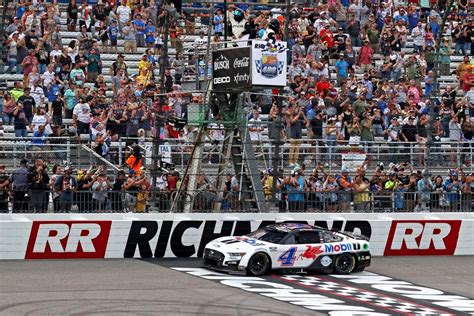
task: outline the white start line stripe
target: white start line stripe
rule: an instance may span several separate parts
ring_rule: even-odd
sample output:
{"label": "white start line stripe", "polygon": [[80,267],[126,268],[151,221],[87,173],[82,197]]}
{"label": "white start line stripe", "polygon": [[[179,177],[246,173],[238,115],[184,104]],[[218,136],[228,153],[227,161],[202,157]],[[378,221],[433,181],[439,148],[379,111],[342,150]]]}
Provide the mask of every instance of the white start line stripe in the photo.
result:
{"label": "white start line stripe", "polygon": [[455,315],[455,314],[421,305],[417,303],[408,301],[387,295],[366,290],[362,288],[358,288],[349,286],[319,277],[315,277],[311,276],[307,277],[301,276],[282,276],[272,275],[273,278],[283,280],[301,286],[318,291],[321,291],[333,295],[342,297],[349,300],[359,302],[365,305],[369,305],[381,309],[390,311],[402,315]]}
{"label": "white start line stripe", "polygon": [[440,306],[446,309],[453,310],[457,312],[466,313],[474,315],[474,299],[458,295],[452,295],[444,292],[438,289],[418,285],[405,281],[398,280],[388,277],[369,272],[362,272],[349,275],[331,275],[331,277],[357,284],[363,284],[377,290],[391,294],[405,297],[409,299],[420,301],[424,301],[434,305]]}
{"label": "white start line stripe", "polygon": [[[221,273],[201,268],[171,268],[177,271],[181,271],[204,279],[216,281],[224,285],[251,292],[308,309],[327,313],[328,315],[341,316],[352,316],[361,315],[368,316],[397,314],[402,315],[456,315],[468,313],[473,314],[474,310],[473,300],[457,295],[449,295],[439,290],[414,285],[408,282],[395,280],[390,278],[372,273],[365,272],[341,276],[331,275],[331,277],[338,277],[352,283],[369,285],[378,290],[395,295],[408,297],[410,301],[361,288],[337,282],[325,277],[285,276],[277,276],[273,275],[267,278],[238,276]],[[431,308],[417,302],[419,300],[443,307],[443,309]],[[418,291],[418,294],[405,295],[399,292],[401,288],[405,291]],[[454,313],[447,312],[446,308],[456,312]],[[389,292],[389,284],[394,291]],[[342,299],[334,298],[335,295]]]}

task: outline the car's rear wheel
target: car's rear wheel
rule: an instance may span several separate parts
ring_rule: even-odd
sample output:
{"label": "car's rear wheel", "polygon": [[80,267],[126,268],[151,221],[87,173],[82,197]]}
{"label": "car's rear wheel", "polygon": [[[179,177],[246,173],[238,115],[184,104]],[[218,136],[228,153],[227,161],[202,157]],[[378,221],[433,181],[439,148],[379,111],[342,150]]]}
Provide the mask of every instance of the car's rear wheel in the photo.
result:
{"label": "car's rear wheel", "polygon": [[255,253],[250,259],[247,266],[247,270],[248,274],[256,276],[261,276],[267,274],[270,269],[271,265],[270,258],[264,253]]}
{"label": "car's rear wheel", "polygon": [[334,271],[338,274],[349,274],[354,271],[355,266],[356,264],[356,260],[355,258],[352,254],[346,253],[339,255],[336,259],[334,266]]}

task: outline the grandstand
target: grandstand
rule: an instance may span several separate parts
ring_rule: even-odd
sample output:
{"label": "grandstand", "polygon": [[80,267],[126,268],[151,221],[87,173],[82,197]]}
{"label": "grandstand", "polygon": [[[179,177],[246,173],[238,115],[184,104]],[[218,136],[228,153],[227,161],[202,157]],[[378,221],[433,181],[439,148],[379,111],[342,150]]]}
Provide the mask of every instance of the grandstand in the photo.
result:
{"label": "grandstand", "polygon": [[[262,110],[258,124],[263,128],[258,142],[253,141],[250,136],[247,117],[254,107],[264,102],[266,91],[243,93],[238,102],[239,111],[233,125],[240,130],[236,134],[232,128],[222,128],[215,119],[201,119],[193,129],[186,126],[184,133],[173,128],[181,123],[171,118],[165,126],[170,130],[161,142],[162,168],[159,175],[179,173],[179,179],[157,181],[162,187],[151,187],[151,173],[155,157],[151,148],[156,144],[152,138],[135,135],[111,139],[107,144],[107,155],[100,155],[89,135],[80,135],[79,139],[75,137],[75,127],[72,119],[62,118],[62,133],[56,144],[54,138],[49,138],[47,145],[33,153],[30,139],[16,139],[14,125],[3,124],[3,137],[1,141],[0,164],[5,165],[8,175],[18,168],[21,158],[32,160],[39,157],[46,160],[50,169],[54,164],[73,166],[77,170],[87,170],[91,166],[104,165],[104,171],[113,183],[118,171],[125,165],[134,145],[138,144],[143,154],[143,164],[148,183],[143,186],[154,194],[144,195],[145,203],[152,209],[181,211],[197,209],[203,211],[226,209],[260,211],[271,208],[278,209],[278,204],[269,198],[281,197],[282,191],[269,190],[265,178],[277,173],[273,170],[276,166],[282,179],[300,171],[309,184],[312,169],[332,175],[339,175],[345,167],[354,177],[361,172],[371,181],[381,171],[387,183],[391,172],[396,172],[404,166],[406,171],[417,175],[417,182],[423,178],[421,172],[428,166],[434,176],[446,176],[456,173],[471,187],[473,150],[472,139],[453,141],[448,133],[441,136],[438,145],[430,150],[430,160],[425,162],[424,150],[418,141],[399,141],[395,147],[387,141],[387,135],[377,135],[364,146],[350,144],[349,140],[341,140],[333,153],[328,142],[313,139],[311,128],[302,125],[297,164],[290,162],[294,147],[288,136],[280,145],[271,134],[272,119],[270,109]],[[209,112],[209,105],[205,98],[210,60],[205,51],[196,49],[203,31],[206,35],[209,27],[200,23],[196,17],[194,33],[180,36],[183,47],[182,53],[187,63],[180,70],[184,75],[178,88],[174,82],[174,94],[189,92],[187,101],[195,97],[199,98],[201,112]],[[117,53],[99,53],[102,64],[102,73],[108,88],[105,92],[107,98],[114,99],[114,93],[111,88],[115,83],[109,70],[120,54],[124,54],[128,74],[139,75],[140,63],[147,48],[138,46],[136,53],[125,53],[124,40],[119,38],[117,44]],[[458,93],[457,101],[464,97],[458,88],[460,78],[456,75],[459,65],[463,63],[463,56],[452,54],[449,58],[449,75],[442,75],[437,78],[441,96],[450,85]],[[66,5],[60,4],[60,33],[64,48],[78,38],[80,33],[77,27],[75,32],[68,31]],[[21,82],[24,78],[23,74],[11,74],[1,73],[0,78],[0,88],[7,91],[13,88],[15,82]],[[415,48],[414,39],[409,33],[401,50],[407,56],[412,56]],[[409,200],[420,201],[420,189],[415,185],[404,184],[406,193],[412,195]],[[378,209],[385,210],[394,208],[396,190],[392,187],[389,194],[383,193],[391,202]],[[379,70],[384,64],[384,56],[378,52],[372,56],[372,67]],[[206,12],[205,8],[183,3],[183,10],[189,14]],[[330,80],[336,82],[336,58],[330,58],[328,65]],[[363,199],[371,210],[376,209],[375,197],[379,192],[371,192],[372,197]],[[232,206],[232,182],[237,183],[238,208]],[[248,17],[272,7],[257,7],[249,5]],[[331,205],[312,196],[311,200],[319,200],[317,208],[330,211]],[[215,143],[212,133],[225,129],[225,137]],[[176,57],[176,45],[170,45],[168,53],[171,64]],[[355,67],[356,83],[365,78],[361,67]],[[297,95],[290,87],[282,97],[284,105],[287,99]],[[466,202],[456,204],[456,209],[468,210]],[[349,198],[350,207],[355,209],[356,196]],[[93,90],[95,82],[86,82],[83,86]],[[343,201],[344,193],[337,192],[335,200]],[[326,120],[323,124],[322,139],[326,139]],[[419,85],[421,90],[426,89],[425,80],[421,79]],[[315,192],[310,189],[305,193],[307,200]],[[197,53],[200,61],[209,61],[208,67],[196,60]],[[196,187],[184,192],[184,184]],[[467,193],[460,185],[456,194]],[[157,65],[154,73],[157,78],[160,74]],[[341,86],[335,86],[336,92],[341,93]],[[280,147],[280,152],[275,153],[275,145]],[[413,212],[415,204],[406,209]],[[174,77],[176,69],[173,68],[170,76]],[[361,48],[356,46],[354,50],[357,54]],[[467,119],[473,120],[472,114],[468,114]],[[292,51],[298,51],[297,42]],[[27,135],[34,138],[33,130]],[[205,180],[200,181],[201,175],[205,175]],[[188,102],[187,115],[190,122]],[[436,200],[439,208],[440,196]],[[151,136],[151,129],[145,133]],[[209,51],[218,47],[210,46]],[[90,191],[82,194],[88,196]]]}

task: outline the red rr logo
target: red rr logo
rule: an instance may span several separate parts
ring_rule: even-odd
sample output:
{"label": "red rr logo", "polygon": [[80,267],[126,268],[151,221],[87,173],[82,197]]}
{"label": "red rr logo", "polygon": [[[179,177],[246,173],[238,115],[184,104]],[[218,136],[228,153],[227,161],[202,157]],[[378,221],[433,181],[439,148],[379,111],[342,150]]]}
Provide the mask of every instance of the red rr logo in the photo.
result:
{"label": "red rr logo", "polygon": [[111,226],[111,221],[35,221],[33,224],[27,248],[25,259],[56,259],[79,258],[104,258]]}
{"label": "red rr logo", "polygon": [[461,220],[395,220],[392,223],[384,253],[385,256],[396,255],[453,255],[456,249],[461,224]]}

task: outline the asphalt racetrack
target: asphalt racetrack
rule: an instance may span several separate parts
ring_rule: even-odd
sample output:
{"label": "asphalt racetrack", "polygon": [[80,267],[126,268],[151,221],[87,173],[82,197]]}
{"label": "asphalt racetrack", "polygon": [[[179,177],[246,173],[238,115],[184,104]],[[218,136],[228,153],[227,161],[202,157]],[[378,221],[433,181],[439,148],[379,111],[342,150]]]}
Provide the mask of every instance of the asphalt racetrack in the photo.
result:
{"label": "asphalt racetrack", "polygon": [[338,277],[330,275],[290,275],[274,274],[260,278],[223,275],[200,268],[200,259],[166,259],[142,260],[135,259],[111,260],[68,260],[6,261],[0,262],[0,315],[191,315],[395,315],[466,315],[474,313],[474,275],[472,271],[474,257],[465,256],[459,257],[440,256],[436,257],[375,257],[366,272],[356,273],[348,277]]}

